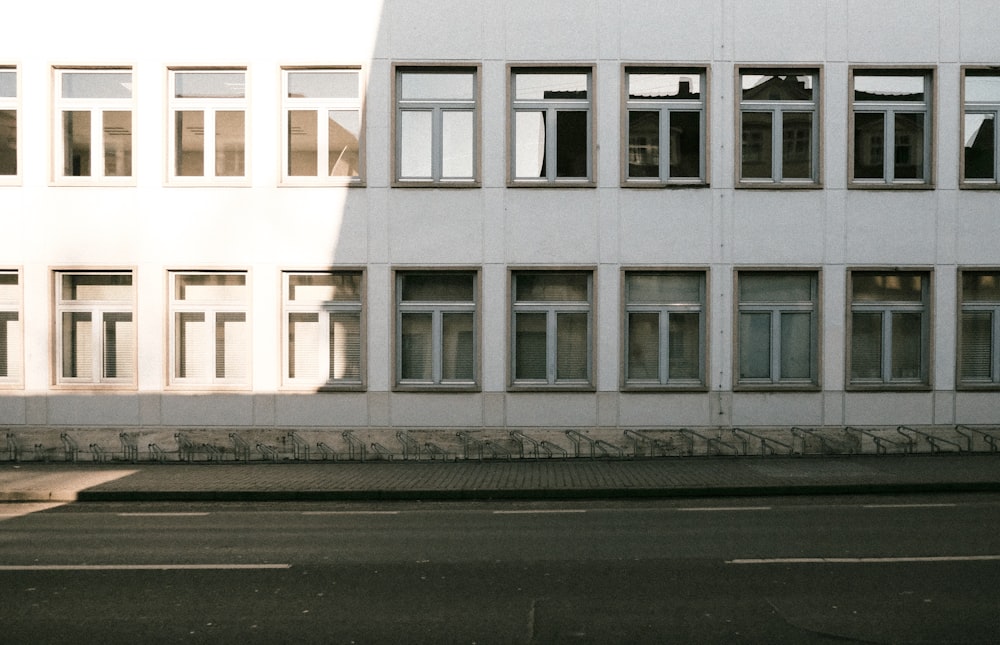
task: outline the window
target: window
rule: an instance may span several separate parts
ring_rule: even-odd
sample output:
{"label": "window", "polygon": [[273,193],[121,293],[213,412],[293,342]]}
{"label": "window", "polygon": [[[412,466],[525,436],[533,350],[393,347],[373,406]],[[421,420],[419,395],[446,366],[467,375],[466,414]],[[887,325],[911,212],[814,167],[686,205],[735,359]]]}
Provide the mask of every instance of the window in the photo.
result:
{"label": "window", "polygon": [[362,275],[360,271],[340,272],[287,272],[283,274],[284,292],[284,384],[290,386],[318,388],[333,386],[360,386],[362,381]]}
{"label": "window", "polygon": [[1000,385],[1000,270],[967,270],[961,272],[960,299],[959,362],[959,385],[966,387],[995,387]]}
{"label": "window", "polygon": [[593,182],[592,121],[592,70],[588,68],[513,68],[511,73],[512,111],[510,121],[513,132],[511,138],[512,146],[509,171],[512,181],[519,184],[588,183]]}
{"label": "window", "polygon": [[396,279],[397,318],[396,323],[397,385],[439,385],[475,386],[478,371],[477,312],[477,275],[471,271],[398,272]]}
{"label": "window", "polygon": [[593,296],[592,273],[588,271],[519,271],[512,274],[512,381],[515,386],[558,385],[589,387],[591,383],[592,361],[592,310]]}
{"label": "window", "polygon": [[246,272],[170,272],[170,347],[171,363],[170,384],[182,386],[250,385],[250,359],[249,292]]}
{"label": "window", "polygon": [[882,70],[865,70],[857,69],[852,71],[852,111],[853,147],[851,179],[855,187],[896,185],[907,187],[927,187],[931,186],[932,98],[932,73],[928,71]]}
{"label": "window", "polygon": [[135,294],[132,274],[128,272],[56,272],[56,347],[57,360],[56,383],[61,385],[76,384],[107,384],[134,385],[136,376],[136,330],[134,320]]}
{"label": "window", "polygon": [[739,272],[737,279],[738,307],[737,355],[738,359],[738,383],[742,386],[814,386],[818,384],[818,274],[813,272],[781,271]]}
{"label": "window", "polygon": [[284,125],[283,129],[285,161],[283,165],[283,182],[288,183],[330,183],[343,184],[360,183],[362,175],[361,137],[362,117],[362,79],[360,69],[287,69],[283,71]]}
{"label": "window", "polygon": [[232,69],[228,70],[170,70],[170,106],[169,135],[172,143],[170,149],[170,178],[177,184],[197,178],[241,178],[246,176],[246,71]]}
{"label": "window", "polygon": [[21,297],[20,277],[19,272],[11,270],[2,270],[0,274],[0,386],[21,384],[22,378],[22,342]]}
{"label": "window", "polygon": [[626,68],[626,120],[627,134],[624,169],[626,185],[706,184],[706,134],[707,130],[705,105],[706,73],[704,69],[646,68]]}
{"label": "window", "polygon": [[692,271],[662,272],[633,271],[625,274],[625,387],[703,386],[705,377],[705,273]]}
{"label": "window", "polygon": [[819,185],[819,129],[821,121],[819,114],[820,97],[819,72],[814,69],[763,69],[745,68],[739,70],[740,98],[738,114],[741,145],[739,164],[739,181],[742,186],[772,186]]}
{"label": "window", "polygon": [[905,271],[854,271],[850,277],[850,361],[849,376],[851,385],[929,385],[929,339],[930,335],[929,296],[929,274],[925,272]]}
{"label": "window", "polygon": [[993,188],[1000,187],[1000,159],[997,154],[999,140],[996,125],[1000,115],[1000,73],[996,70],[965,69],[964,74],[963,135],[962,186],[966,188],[974,187]]}
{"label": "window", "polygon": [[396,69],[395,160],[395,176],[397,185],[442,184],[478,186],[479,160],[478,70],[474,68],[456,67],[434,67],[404,68]]}
{"label": "window", "polygon": [[53,137],[54,151],[53,175],[57,182],[97,180],[111,182],[132,177],[134,113],[131,69],[55,69],[54,73],[56,105],[54,112],[56,123],[53,131],[60,134]]}
{"label": "window", "polygon": [[17,69],[8,67],[0,67],[0,183],[8,183],[19,175],[18,152],[18,84]]}

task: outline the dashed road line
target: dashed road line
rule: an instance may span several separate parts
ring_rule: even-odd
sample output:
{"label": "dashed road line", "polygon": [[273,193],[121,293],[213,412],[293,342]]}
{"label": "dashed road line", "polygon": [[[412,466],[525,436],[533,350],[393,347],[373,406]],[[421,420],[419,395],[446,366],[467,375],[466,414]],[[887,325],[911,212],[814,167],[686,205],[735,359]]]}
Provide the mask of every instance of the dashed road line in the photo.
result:
{"label": "dashed road line", "polygon": [[290,569],[292,564],[166,564],[110,564],[88,565],[0,565],[0,572],[5,571],[123,571],[136,570],[140,571],[149,570],[253,570]]}
{"label": "dashed road line", "polygon": [[825,558],[821,557],[807,558],[777,558],[739,559],[727,560],[726,564],[748,565],[773,564],[867,564],[890,563],[917,563],[995,561],[1000,560],[1000,555],[981,555],[979,556],[910,556],[888,557],[863,557],[853,558],[835,557]]}

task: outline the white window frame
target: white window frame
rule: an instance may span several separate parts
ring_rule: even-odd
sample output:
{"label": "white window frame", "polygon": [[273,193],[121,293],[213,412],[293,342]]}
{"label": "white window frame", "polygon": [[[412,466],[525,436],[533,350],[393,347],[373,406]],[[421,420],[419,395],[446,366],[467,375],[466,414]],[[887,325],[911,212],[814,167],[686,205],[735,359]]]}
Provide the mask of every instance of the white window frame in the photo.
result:
{"label": "white window frame", "polygon": [[[959,270],[958,293],[959,306],[957,330],[958,339],[956,357],[956,381],[959,389],[971,390],[1000,389],[1000,297],[996,301],[986,300],[966,300],[964,294],[964,275],[969,274],[991,274],[1000,281],[1000,269],[988,268],[967,268]],[[972,379],[964,377],[962,371],[965,339],[963,329],[964,318],[966,313],[989,314],[991,318],[990,355],[990,377],[986,379]]]}
{"label": "white window frame", "polygon": [[[22,163],[21,131],[22,129],[20,103],[20,74],[17,66],[5,65],[0,65],[0,73],[14,73],[14,87],[13,96],[0,96],[0,111],[10,111],[14,113],[15,123],[14,141],[15,151],[14,157],[15,165],[15,174],[0,174],[0,186],[9,185],[19,185],[21,181]],[[9,145],[9,134],[4,133],[4,140],[0,140],[0,145]]]}
{"label": "white window frame", "polygon": [[[248,389],[252,382],[253,332],[251,312],[251,285],[249,272],[244,270],[212,270],[208,271],[186,270],[170,270],[168,274],[168,375],[167,382],[169,388],[188,389],[218,388],[223,389]],[[177,376],[181,349],[178,345],[177,315],[186,313],[205,314],[204,323],[207,329],[216,329],[216,318],[221,314],[244,314],[246,340],[245,355],[246,377],[217,377],[219,355],[214,351],[211,357],[213,367],[208,378],[184,377]],[[178,279],[189,276],[240,276],[244,278],[243,290],[244,298],[240,300],[182,300],[176,298]]]}
{"label": "white window frame", "polygon": [[[330,186],[363,186],[365,181],[364,92],[366,83],[362,68],[358,66],[327,66],[323,67],[286,67],[281,69],[282,97],[282,121],[281,125],[282,159],[280,175],[282,184],[293,186],[325,185]],[[329,156],[329,119],[322,116],[332,111],[357,113],[359,127],[358,138],[358,172],[357,176],[341,175],[331,175],[321,172],[321,168],[326,167]],[[290,113],[299,110],[317,112],[317,168],[315,175],[290,175]],[[347,75],[357,75],[358,82],[357,97],[290,97],[289,77],[298,73],[317,73]]]}
{"label": "white window frame", "polygon": [[[137,381],[138,367],[138,326],[136,318],[136,291],[135,272],[130,270],[56,270],[54,274],[55,304],[55,385],[60,386],[87,385],[134,387]],[[124,377],[105,377],[105,362],[106,352],[104,330],[105,315],[127,314],[131,320],[133,334],[130,360],[133,367],[131,375]],[[90,374],[67,376],[63,369],[67,352],[73,350],[65,344],[64,314],[90,314],[91,326],[91,337],[89,341],[92,362]],[[115,299],[67,299],[63,297],[63,280],[67,278],[84,276],[107,277],[128,277],[131,281],[129,298]]]}
{"label": "white window frame", "polygon": [[[23,385],[24,366],[23,337],[24,324],[23,317],[23,289],[21,271],[14,269],[2,269],[0,275],[5,283],[13,281],[14,284],[6,284],[0,285],[0,313],[8,315],[13,314],[16,324],[7,326],[3,331],[5,340],[6,355],[3,356],[5,368],[4,372],[0,374],[0,389],[15,388]],[[0,324],[8,325],[1,317]]]}
{"label": "white window frame", "polygon": [[[814,67],[782,67],[774,68],[751,66],[740,66],[736,72],[736,95],[737,99],[736,122],[736,162],[737,186],[745,188],[817,188],[821,186],[821,168],[822,78],[821,70]],[[743,172],[743,150],[746,143],[743,139],[743,118],[746,113],[770,114],[771,120],[771,177],[744,177]],[[784,171],[784,115],[792,113],[811,113],[810,144],[809,156],[811,172],[809,177],[784,177]],[[798,100],[744,99],[742,82],[744,76],[808,76],[812,78],[812,100]]]}
{"label": "white window frame", "polygon": [[[358,269],[338,269],[334,270],[310,271],[291,270],[282,272],[283,313],[282,318],[282,382],[285,387],[316,390],[349,389],[355,390],[363,388],[365,372],[365,323],[363,306],[365,282],[363,270]],[[290,317],[295,314],[317,314],[321,349],[318,356],[317,369],[319,375],[329,375],[331,370],[329,341],[330,335],[330,318],[334,315],[357,315],[359,334],[358,374],[356,378],[317,377],[319,378],[291,377],[292,358]],[[358,279],[359,291],[357,300],[341,300],[291,299],[291,283],[293,278],[300,276],[350,276]]]}
{"label": "white window frame", "polygon": [[[962,67],[962,111],[960,119],[961,127],[960,188],[967,189],[988,189],[995,190],[1000,188],[1000,99],[993,101],[978,101],[969,99],[966,93],[967,78],[988,77],[996,79],[1000,84],[1000,68]],[[992,117],[994,130],[993,143],[993,178],[966,178],[966,142],[971,133],[966,131],[966,116],[977,114]]]}
{"label": "white window frame", "polygon": [[[249,185],[251,176],[250,117],[250,80],[248,70],[244,67],[228,68],[168,68],[167,176],[169,185],[218,185],[241,186]],[[216,175],[217,156],[216,141],[216,115],[221,112],[243,112],[243,175]],[[203,112],[203,175],[180,175],[177,171],[177,114],[186,111]],[[176,76],[188,73],[201,74],[243,74],[243,97],[185,98],[176,97]]]}

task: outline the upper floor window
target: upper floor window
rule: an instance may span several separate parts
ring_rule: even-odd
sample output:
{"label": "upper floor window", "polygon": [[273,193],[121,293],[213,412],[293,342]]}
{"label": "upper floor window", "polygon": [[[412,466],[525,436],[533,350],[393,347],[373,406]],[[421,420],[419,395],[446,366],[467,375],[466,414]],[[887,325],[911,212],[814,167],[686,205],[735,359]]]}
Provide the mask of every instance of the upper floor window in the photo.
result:
{"label": "upper floor window", "polygon": [[852,107],[851,112],[853,140],[850,179],[854,187],[880,187],[891,186],[914,187],[930,187],[932,183],[931,167],[933,74],[930,70],[885,70],[853,69],[851,75]]}
{"label": "upper floor window", "polygon": [[242,178],[246,176],[246,141],[247,123],[246,72],[242,69],[204,69],[200,70],[170,70],[169,168],[171,180],[177,184],[199,179]]}
{"label": "upper floor window", "polygon": [[395,158],[395,185],[412,185],[429,184],[478,185],[479,173],[479,120],[478,107],[479,85],[477,68],[441,66],[437,67],[400,67],[396,69]]}
{"label": "upper floor window", "polygon": [[53,174],[55,181],[65,183],[76,181],[114,181],[129,180],[132,176],[134,116],[133,75],[131,69],[55,69],[54,73],[55,85],[55,115],[57,136],[53,136],[54,152]]}
{"label": "upper floor window", "polygon": [[22,377],[22,336],[20,275],[18,271],[12,270],[2,270],[0,274],[0,385],[16,385],[21,383]]}
{"label": "upper floor window", "polygon": [[283,166],[283,181],[287,183],[334,183],[343,184],[360,183],[362,176],[361,130],[362,126],[362,77],[360,69],[283,69],[283,130],[285,162]]}
{"label": "upper floor window", "polygon": [[1000,117],[1000,71],[994,68],[989,70],[977,69],[965,69],[963,77],[963,148],[961,186],[968,188],[972,187],[995,188],[1000,187],[1000,159],[997,154],[1000,138],[996,126],[997,122]]}
{"label": "upper floor window", "polygon": [[18,76],[16,68],[6,67],[0,67],[0,183],[8,183],[19,175],[18,133]]}
{"label": "upper floor window", "polygon": [[135,294],[132,272],[56,272],[56,338],[58,362],[56,380],[57,384],[107,384],[134,385],[136,376],[136,329],[134,320]]}
{"label": "upper floor window", "polygon": [[339,271],[335,272],[287,272],[283,273],[284,305],[284,383],[289,386],[318,388],[336,386],[360,386],[362,382],[362,273],[358,271]]}
{"label": "upper floor window", "polygon": [[820,106],[819,71],[814,69],[765,69],[743,68],[739,70],[740,96],[738,113],[740,138],[739,181],[741,186],[789,186],[818,185],[820,158],[819,148]]}
{"label": "upper floor window", "polygon": [[511,70],[511,106],[510,125],[512,129],[509,174],[511,182],[519,185],[568,183],[589,185],[594,181],[593,130],[593,74],[591,68],[534,68],[516,67]]}
{"label": "upper floor window", "polygon": [[958,364],[959,385],[965,387],[1000,387],[1000,270],[966,270],[961,272],[960,297],[960,314]]}
{"label": "upper floor window", "polygon": [[705,184],[707,180],[706,166],[707,130],[706,101],[706,71],[702,68],[685,69],[675,68],[647,68],[635,67],[625,69],[627,137],[624,142],[624,179],[626,185]]}

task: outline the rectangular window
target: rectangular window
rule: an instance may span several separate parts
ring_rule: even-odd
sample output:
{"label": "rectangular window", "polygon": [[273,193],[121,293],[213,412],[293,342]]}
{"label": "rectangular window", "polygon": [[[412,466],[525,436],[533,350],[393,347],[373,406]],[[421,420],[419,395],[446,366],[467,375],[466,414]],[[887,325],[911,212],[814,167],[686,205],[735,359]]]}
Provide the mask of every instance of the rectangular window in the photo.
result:
{"label": "rectangular window", "polygon": [[511,104],[510,125],[512,129],[509,172],[513,184],[546,184],[563,183],[590,184],[594,176],[592,122],[592,68],[513,68],[511,72]]}
{"label": "rectangular window", "polygon": [[997,122],[1000,117],[1000,74],[995,70],[965,69],[963,75],[963,93],[964,97],[962,127],[963,138],[962,177],[961,186],[967,188],[1000,188],[1000,158],[997,154],[1000,138],[996,126]]}
{"label": "rectangular window", "polygon": [[19,175],[18,132],[18,80],[17,69],[10,67],[0,67],[0,184],[12,182]]}
{"label": "rectangular window", "polygon": [[851,158],[851,181],[854,186],[881,186],[898,185],[912,187],[930,187],[932,180],[931,172],[932,124],[932,72],[928,70],[880,70],[854,69],[851,74],[853,150]]}
{"label": "rectangular window", "polygon": [[517,271],[512,274],[511,379],[514,386],[548,386],[559,385],[590,387],[592,379],[592,346],[593,336],[592,319],[593,287],[591,271]]}
{"label": "rectangular window", "polygon": [[20,275],[18,271],[10,270],[1,270],[0,275],[0,386],[18,385],[22,383],[22,360],[23,355],[22,346],[21,296]]}
{"label": "rectangular window", "polygon": [[623,326],[625,337],[625,387],[699,387],[705,384],[705,349],[707,341],[705,327],[705,273],[690,271],[670,272],[634,271],[625,274],[625,321]]}
{"label": "rectangular window", "polygon": [[930,277],[928,272],[902,271],[853,271],[850,276],[850,385],[871,386],[917,386],[929,384],[929,349],[930,327],[929,298]]}
{"label": "rectangular window", "polygon": [[818,276],[817,272],[773,271],[739,272],[737,277],[738,311],[737,352],[738,368],[738,384],[745,386],[818,386]]}
{"label": "rectangular window", "polygon": [[819,182],[819,162],[820,92],[819,71],[814,69],[766,69],[744,68],[739,70],[740,94],[737,126],[740,134],[739,183],[744,186],[804,186],[816,186]]}
{"label": "rectangular window", "polygon": [[285,120],[283,130],[285,160],[282,179],[285,183],[320,183],[347,184],[360,183],[362,176],[362,77],[360,69],[313,68],[315,69],[283,69],[283,116]]}
{"label": "rectangular window", "polygon": [[1000,387],[1000,270],[966,270],[961,272],[958,367],[959,385],[965,387]]}
{"label": "rectangular window", "polygon": [[358,271],[339,272],[287,272],[283,274],[284,302],[284,384],[288,386],[316,388],[335,386],[360,386],[362,382],[362,273]]}
{"label": "rectangular window", "polygon": [[478,68],[441,66],[437,67],[401,67],[396,69],[395,102],[395,178],[397,185],[438,185],[449,184],[471,186],[479,185],[479,116],[478,112],[479,92]]}
{"label": "rectangular window", "polygon": [[396,382],[398,386],[475,386],[478,379],[478,329],[477,306],[478,296],[477,273],[469,271],[407,271],[396,274]]}
{"label": "rectangular window", "polygon": [[250,384],[250,357],[249,290],[246,272],[170,272],[169,324],[171,365],[169,384],[180,386],[246,386]]}
{"label": "rectangular window", "polygon": [[170,70],[170,116],[168,126],[171,144],[169,150],[169,173],[172,183],[182,183],[209,179],[246,178],[246,140],[247,124],[246,71],[241,69],[217,70],[199,70]]}
{"label": "rectangular window", "polygon": [[625,69],[627,135],[624,148],[625,185],[705,184],[707,179],[706,171],[707,123],[705,93],[707,89],[705,69],[651,68],[634,67]]}
{"label": "rectangular window", "polygon": [[76,384],[107,384],[134,385],[136,378],[136,331],[134,319],[135,293],[132,272],[57,272],[55,312],[57,358],[56,383],[61,385]]}

